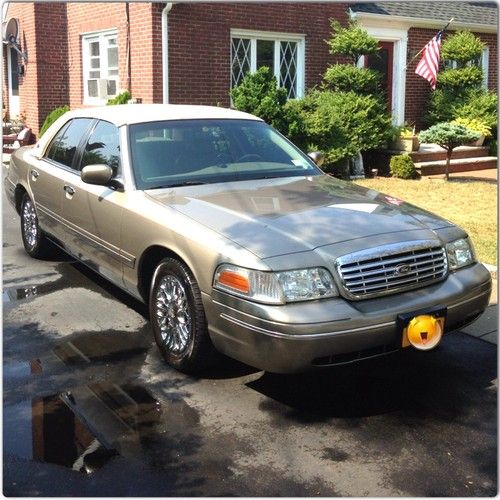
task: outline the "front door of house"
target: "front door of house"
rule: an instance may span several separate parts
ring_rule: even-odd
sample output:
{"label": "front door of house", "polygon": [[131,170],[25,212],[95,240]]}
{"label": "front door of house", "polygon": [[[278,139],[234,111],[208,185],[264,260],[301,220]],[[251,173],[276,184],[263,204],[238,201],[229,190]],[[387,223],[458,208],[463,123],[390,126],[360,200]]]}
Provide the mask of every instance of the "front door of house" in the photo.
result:
{"label": "front door of house", "polygon": [[379,50],[376,54],[365,57],[365,66],[378,71],[382,74],[381,80],[381,84],[387,104],[387,107],[390,112],[392,111],[393,95],[392,89],[393,85],[393,64],[394,42],[379,41]]}
{"label": "front door of house", "polygon": [[19,87],[19,53],[13,48],[8,46],[7,51],[8,75],[8,85],[9,107],[9,114],[11,118],[19,116],[20,110]]}

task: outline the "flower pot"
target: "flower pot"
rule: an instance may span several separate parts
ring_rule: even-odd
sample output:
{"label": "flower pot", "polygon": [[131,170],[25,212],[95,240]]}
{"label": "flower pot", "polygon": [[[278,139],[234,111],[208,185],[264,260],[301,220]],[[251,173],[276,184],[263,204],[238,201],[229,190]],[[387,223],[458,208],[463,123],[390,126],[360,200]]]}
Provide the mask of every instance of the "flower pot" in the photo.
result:
{"label": "flower pot", "polygon": [[418,137],[416,135],[409,137],[399,137],[393,144],[393,148],[396,150],[410,152],[414,151],[418,151],[420,144]]}
{"label": "flower pot", "polygon": [[485,138],[485,136],[483,135],[481,135],[478,140],[475,141],[468,144],[470,146],[472,146],[479,147],[483,145]]}

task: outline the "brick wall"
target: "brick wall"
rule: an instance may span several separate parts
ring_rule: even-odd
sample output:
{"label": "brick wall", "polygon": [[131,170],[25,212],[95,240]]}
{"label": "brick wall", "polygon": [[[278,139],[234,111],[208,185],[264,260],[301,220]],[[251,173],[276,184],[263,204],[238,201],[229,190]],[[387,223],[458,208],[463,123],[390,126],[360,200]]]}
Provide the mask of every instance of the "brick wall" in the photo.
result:
{"label": "brick wall", "polygon": [[[408,65],[406,77],[406,91],[405,120],[420,129],[424,126],[422,120],[424,114],[428,106],[430,95],[432,91],[428,82],[421,77],[415,74],[415,69],[420,59],[420,55],[412,63]],[[475,33],[483,42],[489,46],[489,56],[488,87],[492,90],[496,90],[498,85],[497,50],[497,38],[496,34]],[[436,33],[436,29],[411,28],[408,33],[408,61],[431,40]],[[448,36],[454,32],[448,32],[444,34],[443,41]]]}
{"label": "brick wall", "polygon": [[[330,37],[330,19],[335,18],[347,23],[347,5],[340,3],[313,3],[309,3],[231,4],[174,4],[169,16],[169,43],[170,103],[218,104],[229,105],[230,74],[230,28],[305,34],[306,46],[305,61],[306,89],[319,83],[328,63],[332,61],[327,45],[324,40]],[[157,5],[156,10],[161,14],[161,6]],[[158,57],[158,65],[162,62]]]}

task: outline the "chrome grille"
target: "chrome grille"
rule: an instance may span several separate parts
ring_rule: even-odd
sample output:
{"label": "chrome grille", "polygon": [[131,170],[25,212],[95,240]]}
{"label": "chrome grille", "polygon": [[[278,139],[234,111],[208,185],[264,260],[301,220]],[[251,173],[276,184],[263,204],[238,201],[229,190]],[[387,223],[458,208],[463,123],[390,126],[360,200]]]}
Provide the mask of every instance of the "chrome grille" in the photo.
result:
{"label": "chrome grille", "polygon": [[447,257],[444,248],[431,239],[389,245],[350,254],[341,257],[336,260],[336,268],[342,283],[345,294],[350,298],[355,298],[359,299],[395,293],[425,286],[445,278],[448,271]]}

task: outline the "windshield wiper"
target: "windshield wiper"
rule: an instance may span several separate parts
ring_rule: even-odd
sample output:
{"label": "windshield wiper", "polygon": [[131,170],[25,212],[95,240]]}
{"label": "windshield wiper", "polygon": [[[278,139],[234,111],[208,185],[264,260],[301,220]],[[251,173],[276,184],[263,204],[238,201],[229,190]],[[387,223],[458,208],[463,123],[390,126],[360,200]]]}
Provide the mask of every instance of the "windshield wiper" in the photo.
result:
{"label": "windshield wiper", "polygon": [[146,188],[149,189],[161,189],[178,187],[187,186],[193,186],[206,184],[206,182],[200,181],[184,181],[182,182],[169,184],[159,185],[151,187]]}

